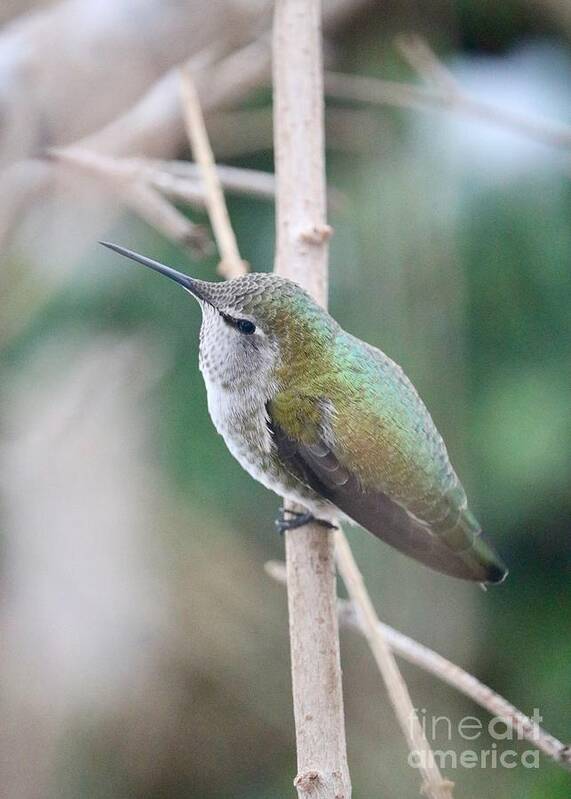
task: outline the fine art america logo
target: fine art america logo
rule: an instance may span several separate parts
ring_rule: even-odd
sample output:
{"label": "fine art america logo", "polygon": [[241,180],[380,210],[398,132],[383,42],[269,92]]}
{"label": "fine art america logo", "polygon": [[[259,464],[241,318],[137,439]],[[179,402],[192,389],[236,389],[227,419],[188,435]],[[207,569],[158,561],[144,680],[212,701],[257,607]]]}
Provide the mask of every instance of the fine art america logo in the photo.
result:
{"label": "fine art america logo", "polygon": [[[465,716],[456,723],[446,716],[429,716],[425,708],[415,709],[411,722],[411,730],[416,718],[432,748],[426,751],[412,750],[408,755],[408,764],[416,769],[436,764],[440,769],[473,768],[504,768],[511,769],[521,766],[525,768],[539,768],[539,751],[534,748],[521,749],[516,742],[524,740],[524,736],[506,725],[501,717],[492,717],[486,724],[474,716]],[[536,725],[540,725],[542,718],[537,707],[530,718]],[[528,732],[525,738],[533,741],[534,736]],[[452,741],[456,741],[462,745],[451,748]],[[448,748],[440,746],[442,739],[448,744]],[[429,758],[433,763],[426,763]]]}

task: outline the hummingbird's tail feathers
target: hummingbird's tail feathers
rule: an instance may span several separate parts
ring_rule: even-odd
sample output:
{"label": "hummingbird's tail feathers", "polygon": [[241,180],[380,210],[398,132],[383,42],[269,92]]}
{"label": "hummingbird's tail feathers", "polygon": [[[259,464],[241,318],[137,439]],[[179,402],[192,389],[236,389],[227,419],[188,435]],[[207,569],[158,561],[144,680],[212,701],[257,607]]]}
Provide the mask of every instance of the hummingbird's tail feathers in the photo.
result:
{"label": "hummingbird's tail feathers", "polygon": [[485,583],[492,584],[500,584],[505,580],[509,573],[507,568],[492,546],[482,534],[480,534],[469,551],[465,555],[470,558],[475,558],[479,563],[484,565],[487,575]]}
{"label": "hummingbird's tail feathers", "polygon": [[481,532],[468,549],[456,555],[464,561],[469,570],[475,575],[483,574],[484,578],[480,581],[478,577],[475,576],[469,579],[477,579],[484,584],[501,584],[507,576],[508,571],[497,554]]}
{"label": "hummingbird's tail feathers", "polygon": [[[483,534],[478,521],[467,507],[464,493],[460,486],[460,491],[449,492],[445,497],[450,503],[448,521],[444,520],[432,526],[432,530],[448,548],[466,562],[469,567],[475,571],[485,570],[486,574],[485,583],[496,584],[502,583],[508,573],[507,569],[490,543]],[[459,501],[454,503],[454,495]]]}

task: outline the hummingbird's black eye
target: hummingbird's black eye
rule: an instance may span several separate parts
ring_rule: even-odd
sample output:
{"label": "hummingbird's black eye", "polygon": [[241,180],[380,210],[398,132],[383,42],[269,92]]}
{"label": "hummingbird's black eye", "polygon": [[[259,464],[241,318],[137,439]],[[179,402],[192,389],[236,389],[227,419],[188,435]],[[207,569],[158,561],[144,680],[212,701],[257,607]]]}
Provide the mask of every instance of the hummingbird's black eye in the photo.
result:
{"label": "hummingbird's black eye", "polygon": [[256,331],[256,327],[254,323],[249,320],[243,319],[237,319],[236,322],[236,326],[240,332],[250,335]]}
{"label": "hummingbird's black eye", "polygon": [[245,334],[249,335],[253,334],[256,330],[256,325],[249,320],[245,319],[239,319],[232,316],[222,311],[220,311],[221,316],[227,323],[236,328],[241,332]]}

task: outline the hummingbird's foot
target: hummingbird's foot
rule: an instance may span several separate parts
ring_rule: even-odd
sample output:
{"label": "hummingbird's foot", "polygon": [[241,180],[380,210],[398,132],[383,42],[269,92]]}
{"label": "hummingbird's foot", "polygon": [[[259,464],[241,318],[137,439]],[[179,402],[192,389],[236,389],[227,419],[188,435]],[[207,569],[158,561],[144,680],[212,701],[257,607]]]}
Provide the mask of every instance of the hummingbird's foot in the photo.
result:
{"label": "hummingbird's foot", "polygon": [[[316,518],[310,511],[300,512],[291,510],[280,507],[275,525],[281,536],[287,531],[296,529],[310,523],[316,523],[328,529],[334,529],[335,525],[326,520]],[[286,519],[286,514],[291,517]]]}

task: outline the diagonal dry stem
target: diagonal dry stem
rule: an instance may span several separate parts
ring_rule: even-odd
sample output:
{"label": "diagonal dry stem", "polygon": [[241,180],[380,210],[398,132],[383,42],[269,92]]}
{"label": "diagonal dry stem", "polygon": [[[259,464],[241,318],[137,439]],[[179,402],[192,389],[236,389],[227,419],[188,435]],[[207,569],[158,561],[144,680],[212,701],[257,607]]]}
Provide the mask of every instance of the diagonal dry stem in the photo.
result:
{"label": "diagonal dry stem", "polygon": [[[522,739],[527,740],[564,769],[571,770],[571,746],[562,742],[542,727],[534,720],[519,710],[502,696],[468,672],[431,649],[379,620],[378,625],[393,652],[410,663],[419,667],[462,693],[494,716],[499,718]],[[364,634],[362,619],[353,601],[337,598],[340,623],[354,628]],[[270,561],[265,566],[267,573],[279,583],[285,584],[286,579],[285,563]]]}
{"label": "diagonal dry stem", "polygon": [[248,270],[240,256],[234,232],[231,226],[222,188],[211,149],[197,91],[189,71],[181,69],[181,90],[186,128],[195,159],[201,168],[201,174],[205,190],[207,208],[221,256],[219,271],[226,278],[236,277]]}
{"label": "diagonal dry stem", "polygon": [[395,46],[414,71],[427,83],[434,86],[451,95],[461,93],[461,86],[451,72],[439,59],[423,37],[412,33],[401,34],[395,38]]}
{"label": "diagonal dry stem", "polygon": [[336,555],[337,565],[351,599],[357,609],[361,626],[386,686],[394,710],[410,751],[414,754],[424,779],[423,791],[425,795],[434,799],[451,799],[452,795],[453,783],[443,778],[436,763],[429,743],[423,731],[416,714],[406,685],[385,635],[346,537],[342,530],[338,529],[335,534],[336,538]]}

